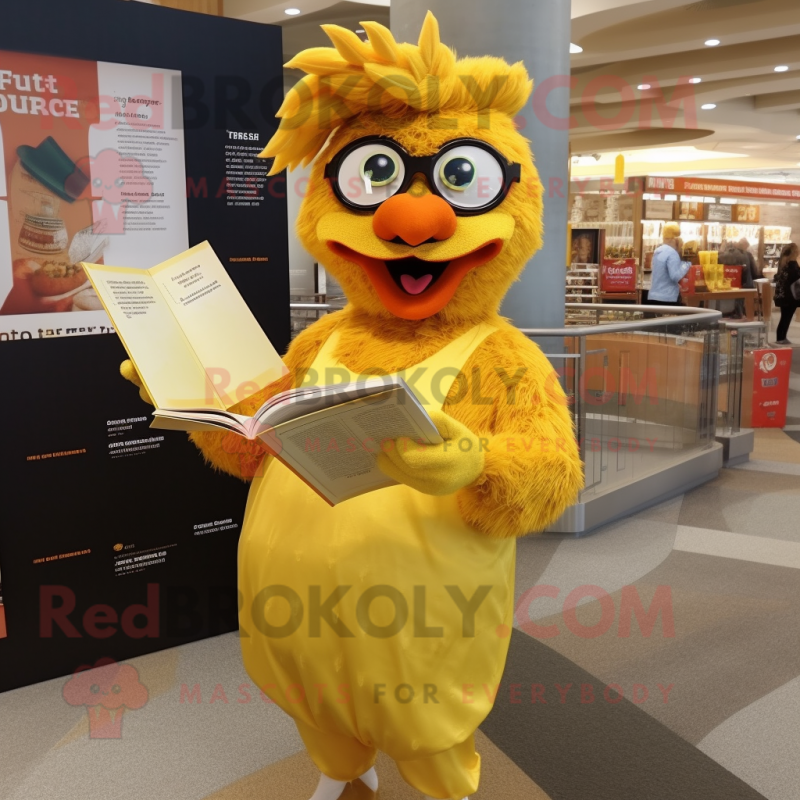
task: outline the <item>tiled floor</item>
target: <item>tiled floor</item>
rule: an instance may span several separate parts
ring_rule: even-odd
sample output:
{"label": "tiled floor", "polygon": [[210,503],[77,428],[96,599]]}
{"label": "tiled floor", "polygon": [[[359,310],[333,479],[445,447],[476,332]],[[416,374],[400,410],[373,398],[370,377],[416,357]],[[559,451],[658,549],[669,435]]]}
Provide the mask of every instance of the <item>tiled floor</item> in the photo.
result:
{"label": "tiled floor", "polygon": [[[517,598],[536,585],[556,587],[557,598],[539,597],[519,612],[503,686],[477,741],[483,760],[483,781],[475,798],[549,800],[796,800],[800,795],[800,448],[800,365],[795,363],[788,430],[758,431],[753,459],[685,495],[610,525],[586,540],[526,539],[519,543]],[[121,740],[90,739],[88,711],[66,704],[61,679],[0,695],[0,796],[8,800],[141,800],[148,797],[175,800],[308,800],[317,777],[290,719],[258,697],[242,667],[236,635],[232,634],[130,661],[150,692],[147,706],[124,714]],[[383,800],[411,800],[419,796],[403,783],[392,762],[379,760]],[[537,685],[539,702],[515,703],[513,691]],[[373,796],[362,784],[347,788],[346,800],[365,800]],[[604,623],[604,607],[614,612]]]}

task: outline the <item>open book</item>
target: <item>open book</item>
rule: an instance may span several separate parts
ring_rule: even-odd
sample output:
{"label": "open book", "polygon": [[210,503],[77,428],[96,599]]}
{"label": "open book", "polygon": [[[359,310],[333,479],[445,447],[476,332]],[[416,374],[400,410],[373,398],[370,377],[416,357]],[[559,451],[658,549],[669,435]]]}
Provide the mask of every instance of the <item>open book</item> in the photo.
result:
{"label": "open book", "polygon": [[431,445],[442,441],[430,417],[402,379],[374,378],[362,382],[320,387],[302,387],[275,395],[250,418],[227,410],[287,373],[286,368],[208,243],[204,243],[149,270],[82,263],[156,407],[151,427],[187,431],[221,430],[235,433],[249,440],[260,439],[272,454],[332,505],[355,496],[395,483],[377,468],[377,455],[390,441],[404,436]]}
{"label": "open book", "polygon": [[157,407],[184,409],[215,408],[223,411],[262,389],[288,371],[209,244],[205,242],[149,270],[81,263],[114,325],[151,398]]}
{"label": "open book", "polygon": [[156,409],[151,427],[184,430],[227,430],[250,439],[261,439],[272,454],[332,505],[355,496],[395,484],[377,467],[377,457],[382,447],[391,447],[395,439],[403,436],[431,445],[442,441],[437,429],[420,403],[401,378],[374,378],[363,382],[314,388],[308,387],[287,391],[274,396],[251,417],[215,410],[197,411]]}

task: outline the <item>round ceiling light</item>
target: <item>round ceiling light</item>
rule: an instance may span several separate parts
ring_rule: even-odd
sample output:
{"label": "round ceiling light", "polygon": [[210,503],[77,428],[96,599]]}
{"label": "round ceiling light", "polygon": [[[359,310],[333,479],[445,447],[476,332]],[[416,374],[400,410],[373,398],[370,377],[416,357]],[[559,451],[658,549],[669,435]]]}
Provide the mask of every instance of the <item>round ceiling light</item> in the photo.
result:
{"label": "round ceiling light", "polygon": [[712,39],[705,40],[704,44],[709,47],[714,47],[719,45],[721,40],[717,39]]}
{"label": "round ceiling light", "polygon": [[569,50],[570,54],[578,54],[583,52],[583,48],[580,46],[574,43],[570,43],[570,47]]}
{"label": "round ceiling light", "polygon": [[789,67],[785,65],[775,66],[774,71],[777,73],[787,72],[789,69]]}
{"label": "round ceiling light", "polygon": [[694,77],[689,80],[690,85],[691,84],[698,84],[702,82],[702,78],[698,77]]}
{"label": "round ceiling light", "polygon": [[287,8],[289,9],[285,9],[285,14],[292,16],[298,15],[301,14],[301,10],[297,8]]}
{"label": "round ceiling light", "polygon": [[644,83],[646,84],[641,84],[636,88],[641,91],[645,91],[651,89],[651,85]]}
{"label": "round ceiling light", "polygon": [[706,103],[701,106],[702,111],[703,110],[712,110],[716,108],[716,104],[712,103]]}

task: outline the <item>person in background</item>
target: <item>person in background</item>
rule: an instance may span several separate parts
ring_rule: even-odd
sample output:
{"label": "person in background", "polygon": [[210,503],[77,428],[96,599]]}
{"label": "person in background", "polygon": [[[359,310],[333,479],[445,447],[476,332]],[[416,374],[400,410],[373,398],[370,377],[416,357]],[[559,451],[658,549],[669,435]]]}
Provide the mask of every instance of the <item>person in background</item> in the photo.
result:
{"label": "person in background", "polygon": [[663,244],[658,247],[653,254],[651,287],[648,293],[647,304],[652,305],[670,306],[675,305],[681,305],[680,292],[680,282],[690,269],[691,263],[682,260],[683,243],[680,237],[680,226],[674,223],[666,223],[663,229]]}
{"label": "person in background", "polygon": [[791,285],[800,279],[800,267],[798,260],[800,249],[795,242],[784,246],[782,250],[775,280],[774,304],[781,309],[781,315],[777,330],[777,344],[791,344],[787,337],[790,325],[793,317],[800,304],[791,291]]}
{"label": "person in background", "polygon": [[742,237],[737,243],[737,247],[744,255],[750,270],[751,277],[753,281],[758,278],[762,277],[756,258],[753,255],[750,249],[750,242],[746,237]]}
{"label": "person in background", "polygon": [[[750,253],[742,250],[742,242],[735,244],[732,242],[723,242],[720,248],[719,255],[719,263],[728,266],[742,266],[742,276],[741,280],[742,288],[749,289],[754,288],[753,274],[750,265],[750,261],[754,262]],[[737,299],[735,303],[734,319],[743,319],[745,310],[743,299]],[[742,241],[747,242],[746,238]]]}

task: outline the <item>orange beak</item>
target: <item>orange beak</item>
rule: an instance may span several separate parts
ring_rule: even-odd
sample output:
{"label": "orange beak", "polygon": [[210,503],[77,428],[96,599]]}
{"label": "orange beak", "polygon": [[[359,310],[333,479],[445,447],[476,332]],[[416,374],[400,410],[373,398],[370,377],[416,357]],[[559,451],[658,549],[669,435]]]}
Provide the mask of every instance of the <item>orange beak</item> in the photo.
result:
{"label": "orange beak", "polygon": [[[474,251],[450,261],[427,261],[412,255],[391,260],[383,260],[364,255],[338,242],[331,241],[327,244],[333,252],[363,268],[385,307],[394,315],[407,320],[425,319],[441,311],[453,296],[464,275],[471,270],[495,258],[503,247],[500,239],[491,241]],[[373,217],[373,232],[381,239],[414,248],[423,244],[445,241],[455,234],[458,222],[455,212],[445,200],[430,193],[419,195],[405,193],[392,196],[380,206]]]}

